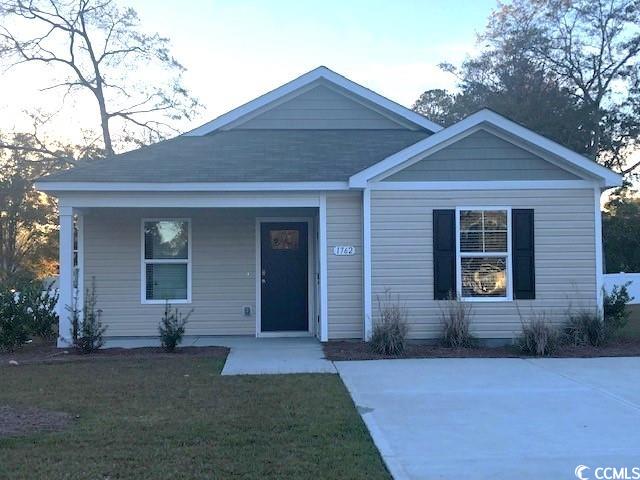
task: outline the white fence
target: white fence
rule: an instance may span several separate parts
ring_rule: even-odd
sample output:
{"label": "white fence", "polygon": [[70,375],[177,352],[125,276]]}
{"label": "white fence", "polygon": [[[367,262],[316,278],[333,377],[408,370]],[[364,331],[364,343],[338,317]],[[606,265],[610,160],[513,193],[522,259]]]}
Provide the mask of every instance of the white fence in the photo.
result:
{"label": "white fence", "polygon": [[624,285],[628,282],[632,282],[627,287],[629,294],[633,298],[630,302],[630,304],[640,304],[640,273],[619,273],[615,274],[604,274],[604,282],[605,290],[609,292],[617,285]]}

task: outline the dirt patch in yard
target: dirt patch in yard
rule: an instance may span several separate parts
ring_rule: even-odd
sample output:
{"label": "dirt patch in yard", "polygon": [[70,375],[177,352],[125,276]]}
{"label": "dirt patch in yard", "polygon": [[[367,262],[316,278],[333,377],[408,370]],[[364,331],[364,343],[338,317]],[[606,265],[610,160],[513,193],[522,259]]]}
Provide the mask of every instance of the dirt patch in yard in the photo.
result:
{"label": "dirt patch in yard", "polygon": [[[527,358],[514,346],[463,348],[456,349],[430,344],[410,343],[403,355],[395,356],[382,355],[372,352],[368,344],[360,341],[336,341],[323,344],[324,352],[327,359],[334,361],[415,358]],[[640,356],[640,339],[620,339],[609,342],[606,346],[599,347],[583,346],[578,347],[570,346],[563,346],[550,357],[559,358],[578,358],[632,356]]]}
{"label": "dirt patch in yard", "polygon": [[63,429],[71,420],[71,416],[67,413],[44,410],[39,408],[25,407],[20,408],[0,405],[0,438],[16,436],[42,431],[55,431]]}
{"label": "dirt patch in yard", "polygon": [[205,347],[178,347],[174,353],[165,352],[161,347],[125,348],[105,348],[91,354],[83,354],[72,348],[61,349],[56,347],[53,342],[34,341],[33,343],[27,344],[12,353],[0,352],[0,366],[7,365],[82,361],[93,360],[103,360],[123,358],[131,359],[136,358],[172,358],[178,356],[203,356],[215,358],[226,358],[230,348],[217,346]]}

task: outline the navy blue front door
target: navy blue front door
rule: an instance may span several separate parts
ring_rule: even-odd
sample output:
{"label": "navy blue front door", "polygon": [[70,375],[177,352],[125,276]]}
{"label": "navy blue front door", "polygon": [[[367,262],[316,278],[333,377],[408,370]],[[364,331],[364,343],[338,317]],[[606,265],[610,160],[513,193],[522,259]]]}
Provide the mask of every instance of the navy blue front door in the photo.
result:
{"label": "navy blue front door", "polygon": [[266,332],[291,331],[308,331],[308,227],[306,222],[269,222],[261,224],[261,331]]}

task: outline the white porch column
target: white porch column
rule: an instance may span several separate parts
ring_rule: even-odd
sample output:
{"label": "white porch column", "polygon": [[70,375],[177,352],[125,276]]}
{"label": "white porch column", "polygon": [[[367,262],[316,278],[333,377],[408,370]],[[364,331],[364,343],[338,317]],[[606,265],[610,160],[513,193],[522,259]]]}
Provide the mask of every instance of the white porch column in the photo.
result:
{"label": "white porch column", "polygon": [[73,209],[69,207],[60,206],[59,211],[59,294],[57,309],[59,320],[58,347],[65,347],[71,345],[71,328],[70,313],[67,307],[71,307],[73,303],[73,279],[74,275],[73,270],[74,225],[73,216]]}
{"label": "white porch column", "polygon": [[372,334],[372,320],[371,263],[371,191],[368,187],[363,190],[363,298],[363,306],[364,322],[363,326],[364,334],[364,340],[369,341]]}
{"label": "white porch column", "polygon": [[604,273],[603,243],[602,228],[601,197],[602,193],[600,187],[594,187],[594,206],[595,246],[595,265],[596,287],[596,305],[601,314],[604,312]]}
{"label": "white porch column", "polygon": [[320,195],[319,212],[319,249],[320,277],[320,342],[328,342],[328,261],[327,257],[328,253],[327,226],[326,192]]}
{"label": "white porch column", "polygon": [[83,320],[84,311],[82,310],[84,306],[85,283],[84,282],[84,210],[74,208],[73,210],[77,239],[76,253],[77,257],[77,263],[75,267],[78,272],[73,274],[78,276],[74,282],[75,286],[74,293],[77,297],[77,305],[81,310],[79,316],[81,321]]}

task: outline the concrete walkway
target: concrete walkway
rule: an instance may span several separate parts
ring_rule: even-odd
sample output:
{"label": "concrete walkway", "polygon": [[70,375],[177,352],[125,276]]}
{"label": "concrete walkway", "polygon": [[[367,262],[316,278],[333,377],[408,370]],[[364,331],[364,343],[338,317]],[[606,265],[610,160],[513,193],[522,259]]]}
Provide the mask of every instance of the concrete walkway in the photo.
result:
{"label": "concrete walkway", "polygon": [[321,346],[317,339],[309,337],[281,338],[227,337],[219,339],[218,345],[226,346],[231,349],[221,375],[268,374],[317,373],[336,373],[336,369],[331,361],[326,360]]}
{"label": "concrete walkway", "polygon": [[596,478],[596,467],[632,468],[640,466],[640,358],[594,358],[590,359],[435,359],[339,362],[335,364],[395,480],[408,479],[575,479],[574,469],[581,465],[588,467],[582,474],[583,478]]}

